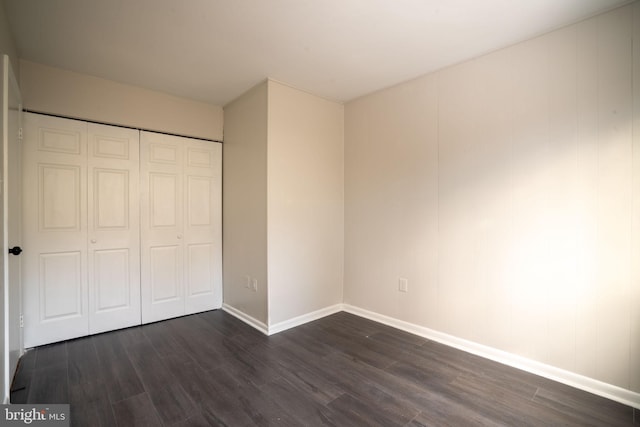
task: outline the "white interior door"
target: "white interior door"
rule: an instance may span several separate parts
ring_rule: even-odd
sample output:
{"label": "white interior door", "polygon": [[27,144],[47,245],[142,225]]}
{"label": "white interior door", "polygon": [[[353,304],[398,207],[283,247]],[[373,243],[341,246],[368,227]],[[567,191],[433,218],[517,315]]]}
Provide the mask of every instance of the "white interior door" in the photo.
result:
{"label": "white interior door", "polygon": [[88,248],[89,332],[93,334],[134,325],[141,323],[140,310],[140,266],[139,203],[139,134],[137,130],[88,123]]}
{"label": "white interior door", "polygon": [[178,316],[185,314],[183,270],[184,266],[183,257],[184,248],[183,211],[183,148],[178,137],[142,131],[140,136],[141,150],[141,162],[140,166],[141,180],[141,270],[142,323],[146,323]]}
{"label": "white interior door", "polygon": [[24,308],[24,345],[28,347],[88,335],[87,230],[87,190],[86,185],[87,151],[87,125],[83,122],[26,113],[24,117],[23,156],[23,203],[24,239],[23,268]]}
{"label": "white interior door", "polygon": [[7,134],[4,145],[5,158],[4,177],[4,197],[6,228],[7,232],[5,247],[13,249],[10,255],[7,250],[3,251],[7,258],[6,282],[8,286],[6,313],[8,334],[5,345],[9,355],[8,362],[7,393],[17,367],[18,361],[23,352],[22,329],[20,325],[20,318],[22,311],[21,265],[22,228],[21,173],[21,149],[19,135],[22,122],[22,115],[21,98],[17,82],[11,70],[8,58],[5,56],[5,67],[6,83],[8,87],[6,111]]}
{"label": "white interior door", "polygon": [[185,178],[184,231],[185,255],[184,253],[185,313],[189,314],[222,307],[221,224],[221,144],[191,140],[184,138],[185,160],[184,174]]}
{"label": "white interior door", "polygon": [[20,189],[20,157],[19,134],[22,113],[20,92],[11,68],[8,56],[4,55],[2,59],[2,69],[0,87],[0,137],[2,141],[0,152],[0,212],[2,212],[2,224],[0,228],[0,250],[2,254],[0,266],[0,277],[2,277],[2,289],[1,296],[2,314],[0,322],[2,333],[2,385],[3,403],[7,403],[10,395],[10,385],[23,349],[20,323],[21,307],[20,263],[21,240],[20,225],[21,214]]}

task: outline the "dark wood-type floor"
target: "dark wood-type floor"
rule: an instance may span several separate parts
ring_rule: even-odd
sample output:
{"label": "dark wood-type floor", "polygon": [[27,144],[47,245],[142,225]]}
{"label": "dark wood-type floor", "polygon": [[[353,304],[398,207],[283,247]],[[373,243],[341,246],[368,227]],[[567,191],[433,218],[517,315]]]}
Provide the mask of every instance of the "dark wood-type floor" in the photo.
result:
{"label": "dark wood-type floor", "polygon": [[[71,403],[72,426],[242,426],[265,425],[305,426],[460,426],[483,425],[520,426],[587,425],[602,426],[634,425],[634,409],[380,324],[345,313],[339,313],[273,336],[267,337],[222,311],[213,311],[41,347],[28,352],[22,359],[14,383],[13,403]],[[635,410],[636,423],[640,423],[640,411]]]}

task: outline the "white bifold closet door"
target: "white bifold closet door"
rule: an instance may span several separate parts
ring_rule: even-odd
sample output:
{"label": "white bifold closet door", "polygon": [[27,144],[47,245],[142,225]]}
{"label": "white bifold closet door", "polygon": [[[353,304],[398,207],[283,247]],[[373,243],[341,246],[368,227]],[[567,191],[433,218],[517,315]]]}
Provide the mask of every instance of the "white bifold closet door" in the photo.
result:
{"label": "white bifold closet door", "polygon": [[142,322],[146,323],[222,307],[221,261],[221,144],[143,131],[141,137],[141,242]]}
{"label": "white bifold closet door", "polygon": [[25,348],[222,307],[221,263],[221,144],[80,121],[27,113],[24,126],[23,209],[23,242],[24,336]]}
{"label": "white bifold closet door", "polygon": [[89,333],[93,334],[140,324],[140,259],[139,194],[139,131],[131,129],[93,124],[88,124],[88,216],[88,239]]}
{"label": "white bifold closet door", "polygon": [[24,344],[29,347],[124,327],[140,324],[139,193],[139,131],[26,113],[24,125],[23,209],[24,246],[23,263],[24,313]]}

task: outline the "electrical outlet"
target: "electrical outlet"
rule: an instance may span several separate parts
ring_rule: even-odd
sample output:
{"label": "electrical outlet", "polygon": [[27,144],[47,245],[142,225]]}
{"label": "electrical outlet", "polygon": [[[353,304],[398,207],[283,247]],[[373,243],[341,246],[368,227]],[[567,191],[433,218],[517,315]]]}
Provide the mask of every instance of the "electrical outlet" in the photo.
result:
{"label": "electrical outlet", "polygon": [[251,290],[255,292],[257,292],[258,280],[254,278],[251,283]]}
{"label": "electrical outlet", "polygon": [[408,279],[404,278],[399,278],[398,283],[398,288],[400,292],[408,292]]}

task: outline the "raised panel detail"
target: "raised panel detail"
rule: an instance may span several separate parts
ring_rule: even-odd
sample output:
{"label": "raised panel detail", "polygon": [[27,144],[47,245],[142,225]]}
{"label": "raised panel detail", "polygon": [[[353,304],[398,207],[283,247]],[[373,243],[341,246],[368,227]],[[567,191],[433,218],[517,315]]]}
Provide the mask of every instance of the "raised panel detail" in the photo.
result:
{"label": "raised panel detail", "polygon": [[193,296],[213,292],[212,254],[213,249],[211,244],[194,244],[188,246],[187,259],[188,283],[187,287],[188,291],[188,296]]}
{"label": "raised panel detail", "polygon": [[172,164],[176,164],[177,160],[177,147],[170,145],[159,144],[150,144],[149,151],[149,160],[151,163]]}
{"label": "raised panel detail", "polygon": [[39,223],[41,231],[49,231],[80,230],[80,168],[76,166],[64,166],[40,164],[38,168],[38,177]]}
{"label": "raised panel detail", "polygon": [[40,317],[42,322],[56,320],[65,317],[82,316],[82,306],[81,301],[82,295],[81,252],[65,252],[45,254],[40,254],[39,266],[40,310]]}
{"label": "raised panel detail", "polygon": [[40,128],[39,133],[38,146],[38,150],[43,151],[71,154],[81,154],[81,134],[78,132],[56,129]]}
{"label": "raised panel detail", "polygon": [[111,249],[109,250],[100,250],[94,252],[94,282],[95,302],[96,312],[100,312],[129,307],[130,303],[129,249]]}
{"label": "raised panel detail", "polygon": [[96,136],[94,140],[93,149],[93,155],[96,157],[109,158],[113,158],[127,160],[129,159],[129,140],[126,138],[120,138],[101,136]]}
{"label": "raised panel detail", "polygon": [[211,178],[205,177],[199,177],[189,176],[187,182],[188,187],[187,191],[188,197],[187,204],[188,212],[189,226],[207,226],[211,225],[211,190],[212,182]]}
{"label": "raised panel detail", "polygon": [[197,167],[210,168],[212,165],[212,151],[208,150],[201,150],[190,148],[187,151],[187,162],[188,166]]}
{"label": "raised panel detail", "polygon": [[126,229],[129,225],[129,172],[125,170],[101,169],[94,169],[94,216],[95,228],[100,229]]}
{"label": "raised panel detail", "polygon": [[151,288],[151,303],[157,303],[180,298],[178,265],[179,246],[160,246],[158,247],[151,247],[149,252],[150,256]]}
{"label": "raised panel detail", "polygon": [[177,226],[176,222],[178,205],[177,202],[177,176],[172,174],[149,173],[149,180],[150,190],[149,188],[150,205],[151,209],[149,211],[151,228],[162,227],[173,227]]}

